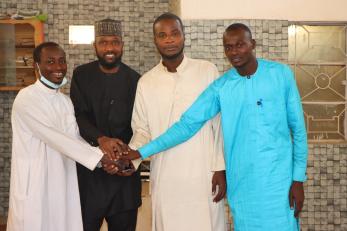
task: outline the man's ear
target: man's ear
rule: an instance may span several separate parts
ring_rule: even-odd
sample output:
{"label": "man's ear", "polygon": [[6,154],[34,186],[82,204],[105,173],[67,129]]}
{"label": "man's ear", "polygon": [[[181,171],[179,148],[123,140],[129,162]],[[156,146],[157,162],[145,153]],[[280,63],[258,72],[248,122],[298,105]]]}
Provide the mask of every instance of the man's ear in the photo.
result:
{"label": "man's ear", "polygon": [[252,45],[252,49],[255,49],[256,47],[256,40],[254,39],[251,40]]}
{"label": "man's ear", "polygon": [[39,69],[38,64],[37,62],[33,62],[33,66],[35,73],[36,78],[39,78],[40,74],[39,71],[38,67]]}

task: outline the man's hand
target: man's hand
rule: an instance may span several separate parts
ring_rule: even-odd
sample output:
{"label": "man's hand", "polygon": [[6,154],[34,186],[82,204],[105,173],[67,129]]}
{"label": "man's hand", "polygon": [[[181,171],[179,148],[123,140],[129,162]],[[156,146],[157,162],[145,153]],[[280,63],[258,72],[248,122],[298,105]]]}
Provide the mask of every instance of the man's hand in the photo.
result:
{"label": "man's hand", "polygon": [[101,160],[101,163],[104,170],[108,173],[112,175],[117,173],[118,171],[118,166],[116,166],[115,162],[108,156],[110,155],[104,154]]}
{"label": "man's hand", "polygon": [[[225,172],[224,170],[222,171],[216,171],[213,176],[212,181],[212,192],[215,196],[213,200],[214,202],[218,202],[223,199],[226,193],[226,181]],[[217,185],[218,187],[218,193],[217,190]]]}
{"label": "man's hand", "polygon": [[109,174],[113,175],[115,174],[121,176],[129,176],[133,174],[136,170],[134,166],[131,161],[127,160],[119,160],[115,161],[110,159],[107,155],[104,155],[102,159],[101,160],[102,166],[104,170],[105,171]]}
{"label": "man's hand", "polygon": [[132,160],[136,159],[141,158],[141,157],[140,153],[136,150],[133,150],[128,147],[128,150],[126,151],[121,152],[120,155],[117,155],[118,160],[119,159],[128,160]]}
{"label": "man's hand", "polygon": [[291,209],[295,209],[294,215],[297,219],[298,218],[299,214],[302,210],[304,201],[304,194],[303,183],[301,182],[293,181],[293,182],[290,189],[289,196],[289,200]]}
{"label": "man's hand", "polygon": [[116,138],[112,138],[104,136],[97,138],[98,144],[99,142],[99,147],[103,153],[108,155],[112,160],[116,159],[116,156],[117,152],[120,153],[125,152],[128,148],[126,144],[125,144],[120,140]]}
{"label": "man's hand", "polygon": [[118,168],[118,172],[116,174],[120,176],[129,176],[133,174],[136,170],[132,162],[128,160],[124,160],[120,159],[116,161],[115,160],[115,165],[116,164]]}

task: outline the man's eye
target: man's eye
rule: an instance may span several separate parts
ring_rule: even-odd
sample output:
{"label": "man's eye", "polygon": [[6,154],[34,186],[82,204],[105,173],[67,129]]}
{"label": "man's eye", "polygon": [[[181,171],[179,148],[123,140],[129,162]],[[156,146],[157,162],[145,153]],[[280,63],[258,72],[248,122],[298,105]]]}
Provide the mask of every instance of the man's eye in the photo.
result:
{"label": "man's eye", "polygon": [[161,39],[163,39],[167,37],[166,34],[158,34],[158,37]]}

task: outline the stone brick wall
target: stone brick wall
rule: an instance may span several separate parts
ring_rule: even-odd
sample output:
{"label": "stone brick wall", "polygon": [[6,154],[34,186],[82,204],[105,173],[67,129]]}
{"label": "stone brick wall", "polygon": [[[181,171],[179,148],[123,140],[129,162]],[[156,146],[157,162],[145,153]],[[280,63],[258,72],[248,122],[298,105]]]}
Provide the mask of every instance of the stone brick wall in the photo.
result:
{"label": "stone brick wall", "polygon": [[8,207],[9,187],[10,166],[12,137],[11,130],[11,110],[14,98],[17,93],[11,92],[0,92],[0,216],[7,214]]}
{"label": "stone brick wall", "polygon": [[307,172],[308,179],[305,185],[305,192],[306,199],[304,209],[302,215],[302,231],[343,231],[347,230],[347,144],[327,144],[313,143],[309,145],[308,171]]}
{"label": "stone brick wall", "polygon": [[222,73],[229,69],[230,65],[225,57],[223,49],[222,40],[223,33],[230,24],[237,22],[243,23],[249,26],[255,39],[257,44],[256,49],[256,57],[274,60],[282,62],[286,62],[288,58],[288,21],[274,20],[184,20],[186,39],[185,44],[185,54],[193,58],[206,59],[216,64],[221,74]]}

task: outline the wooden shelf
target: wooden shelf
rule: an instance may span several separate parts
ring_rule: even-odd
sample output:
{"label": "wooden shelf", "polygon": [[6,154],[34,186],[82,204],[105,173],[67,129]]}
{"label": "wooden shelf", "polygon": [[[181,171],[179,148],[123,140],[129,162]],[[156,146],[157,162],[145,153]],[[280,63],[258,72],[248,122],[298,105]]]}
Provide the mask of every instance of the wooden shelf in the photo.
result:
{"label": "wooden shelf", "polygon": [[15,48],[18,49],[27,49],[29,48],[32,49],[36,47],[32,45],[25,45],[17,46],[16,44]]}
{"label": "wooden shelf", "polygon": [[29,66],[23,66],[9,67],[0,66],[0,69],[32,69],[35,67]]}
{"label": "wooden shelf", "polygon": [[18,91],[27,86],[0,86],[0,91]]}
{"label": "wooden shelf", "polygon": [[[0,85],[0,91],[17,91],[35,82],[38,76],[36,74],[32,65],[32,53],[35,47],[44,41],[43,24],[42,22],[36,19],[30,19],[18,20],[11,19],[7,20],[0,20],[0,25],[7,25],[2,27],[1,26],[0,37],[0,41],[2,41],[2,46],[0,46],[0,82],[4,85]],[[21,62],[24,57],[27,61],[28,66],[25,66],[25,62]]]}

